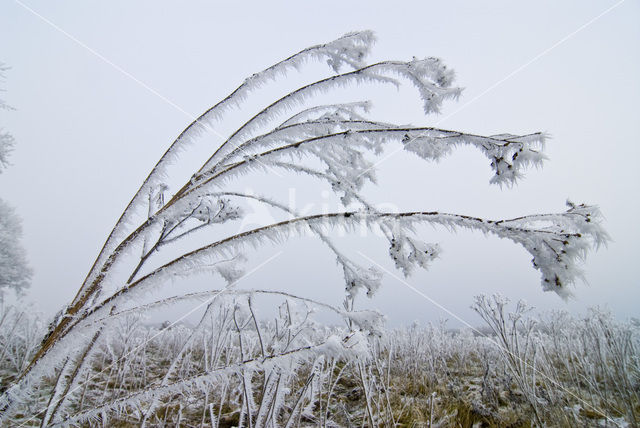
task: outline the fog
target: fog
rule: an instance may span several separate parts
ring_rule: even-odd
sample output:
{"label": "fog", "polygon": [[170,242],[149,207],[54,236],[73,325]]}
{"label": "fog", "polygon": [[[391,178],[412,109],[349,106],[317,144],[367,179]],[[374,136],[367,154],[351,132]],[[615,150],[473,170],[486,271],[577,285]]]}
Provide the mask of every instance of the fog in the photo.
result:
{"label": "fog", "polygon": [[[587,306],[606,305],[620,318],[638,316],[640,297],[637,260],[640,231],[638,220],[640,186],[637,101],[640,97],[640,5],[636,2],[482,2],[407,2],[400,6],[387,2],[168,2],[4,1],[0,7],[0,60],[9,66],[1,95],[16,110],[0,112],[0,126],[17,139],[11,167],[0,175],[0,196],[14,206],[23,220],[23,243],[35,274],[24,300],[49,317],[72,299],[122,210],[162,153],[191,120],[237,87],[246,77],[310,45],[330,41],[351,30],[372,29],[379,38],[369,61],[438,56],[457,72],[457,85],[465,88],[458,102],[447,102],[440,115],[424,115],[414,90],[367,86],[338,95],[344,100],[372,99],[376,118],[390,122],[439,127],[479,134],[547,132],[551,136],[545,152],[550,159],[542,170],[532,170],[512,189],[489,186],[491,174],[487,159],[475,150],[459,149],[439,163],[431,164],[391,148],[378,167],[378,186],[367,185],[368,199],[387,209],[441,211],[500,219],[535,213],[564,211],[565,199],[600,205],[612,243],[589,256],[585,265],[587,284],[576,284],[574,299],[567,301],[541,290],[539,273],[532,268],[529,253],[511,243],[471,232],[452,233],[428,227],[416,231],[428,242],[438,242],[445,251],[428,272],[417,272],[406,280],[389,259],[386,242],[372,234],[334,235],[350,256],[365,265],[378,263],[386,273],[381,291],[372,299],[360,298],[358,304],[385,312],[391,325],[448,318],[453,326],[480,322],[469,308],[475,293],[501,293],[513,300],[523,299],[539,309],[564,309],[580,314]],[[249,252],[248,268],[256,270],[238,285],[249,288],[278,288],[338,304],[344,293],[343,280],[332,256],[311,236]],[[272,195],[304,212],[319,212],[339,209],[329,188],[300,176],[268,172],[243,178],[235,188]],[[248,104],[254,109],[320,75],[322,68],[312,65],[256,95]],[[206,136],[184,162],[198,167],[246,112],[239,112]],[[197,287],[220,286],[217,279],[200,278]],[[193,170],[178,168],[176,184],[188,178]],[[254,220],[269,219],[273,212],[253,212]],[[238,227],[251,227],[251,220]]]}

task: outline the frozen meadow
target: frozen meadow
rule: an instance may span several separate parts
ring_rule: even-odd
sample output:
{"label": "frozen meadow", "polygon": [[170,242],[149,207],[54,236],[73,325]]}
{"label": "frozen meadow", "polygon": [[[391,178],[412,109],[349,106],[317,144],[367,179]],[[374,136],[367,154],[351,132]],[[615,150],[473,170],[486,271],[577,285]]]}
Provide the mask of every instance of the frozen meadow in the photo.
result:
{"label": "frozen meadow", "polygon": [[[628,427],[637,425],[640,377],[640,322],[618,322],[606,311],[594,309],[578,318],[561,311],[536,315],[522,303],[510,305],[499,297],[477,297],[475,307],[488,322],[478,329],[450,330],[445,323],[388,330],[381,325],[358,329],[361,325],[326,326],[313,320],[318,307],[312,301],[284,295],[275,318],[258,317],[251,302],[263,294],[260,290],[231,295],[221,295],[209,304],[200,324],[191,327],[181,323],[151,327],[135,312],[120,316],[84,363],[82,376],[63,391],[55,391],[61,376],[71,376],[70,360],[44,380],[29,401],[22,404],[5,424],[13,426],[40,426],[46,410],[53,426],[179,426],[204,427],[259,426],[423,426],[427,427],[472,426]],[[0,381],[5,389],[27,366],[43,337],[44,323],[15,308],[4,307],[0,319],[0,339],[3,344]],[[371,314],[354,314],[351,319],[372,318]]]}

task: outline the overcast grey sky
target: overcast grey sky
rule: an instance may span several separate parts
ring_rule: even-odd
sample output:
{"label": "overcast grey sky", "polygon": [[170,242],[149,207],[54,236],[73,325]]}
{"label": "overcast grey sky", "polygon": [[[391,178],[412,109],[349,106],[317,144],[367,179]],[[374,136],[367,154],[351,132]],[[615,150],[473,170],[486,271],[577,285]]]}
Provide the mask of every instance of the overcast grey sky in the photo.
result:
{"label": "overcast grey sky", "polygon": [[[523,298],[540,309],[563,308],[579,313],[589,306],[606,304],[620,317],[639,316],[640,290],[638,276],[640,158],[638,100],[640,96],[640,5],[639,1],[433,2],[219,2],[121,1],[104,2],[7,0],[0,5],[0,61],[9,64],[3,97],[17,110],[0,113],[0,126],[14,134],[17,144],[10,168],[0,176],[0,196],[15,206],[23,221],[25,246],[35,274],[29,296],[45,314],[53,313],[73,296],[119,214],[166,147],[190,121],[236,87],[247,76],[307,46],[327,41],[353,30],[372,29],[379,39],[370,60],[438,56],[457,72],[457,84],[465,89],[459,101],[446,104],[441,115],[424,117],[414,91],[364,88],[356,93],[377,103],[376,117],[395,122],[437,126],[480,134],[548,132],[551,136],[546,152],[550,159],[543,170],[531,170],[515,189],[500,189],[488,185],[491,174],[487,159],[472,150],[459,150],[436,166],[400,152],[379,165],[379,187],[369,189],[369,199],[405,210],[436,210],[495,218],[564,210],[564,199],[600,205],[613,242],[586,260],[587,284],[577,284],[576,300],[566,303],[552,293],[543,293],[528,254],[511,243],[464,231],[453,235],[426,228],[420,231],[425,240],[439,242],[445,252],[429,272],[418,272],[406,282],[466,321],[478,323],[469,309],[474,294],[500,292],[515,300]],[[253,253],[251,264],[256,265],[282,249],[281,255],[245,281],[246,287],[279,287],[338,304],[344,288],[333,258],[309,237]],[[392,323],[453,317],[388,274],[379,295],[367,304],[386,313]],[[267,188],[285,201],[293,194],[299,207],[316,200],[316,208],[330,200],[320,187],[273,176],[245,183],[259,193]],[[352,256],[367,265],[359,251],[401,277],[387,257],[387,246],[378,239],[344,240]],[[294,77],[255,97],[257,106],[303,79]],[[207,135],[202,154],[219,143],[214,135]]]}

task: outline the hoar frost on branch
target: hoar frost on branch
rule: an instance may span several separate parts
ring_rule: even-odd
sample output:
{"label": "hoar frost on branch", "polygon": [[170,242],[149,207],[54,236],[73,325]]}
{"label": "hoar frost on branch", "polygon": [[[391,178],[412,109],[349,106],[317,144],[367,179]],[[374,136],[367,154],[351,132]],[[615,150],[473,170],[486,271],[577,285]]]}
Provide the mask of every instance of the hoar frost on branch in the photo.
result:
{"label": "hoar frost on branch", "polygon": [[[246,79],[238,88],[183,129],[150,173],[120,217],[72,302],[58,314],[28,368],[0,399],[1,418],[7,421],[23,400],[28,400],[43,377],[61,369],[43,419],[43,425],[96,417],[100,412],[129,406],[137,408],[145,425],[162,397],[216,380],[222,372],[240,373],[244,390],[242,419],[255,426],[272,424],[278,417],[256,407],[248,385],[250,374],[269,361],[289,361],[289,355],[302,353],[331,354],[349,353],[354,358],[367,358],[366,334],[377,333],[381,314],[354,311],[354,300],[361,290],[372,296],[381,284],[381,273],[373,267],[361,266],[341,252],[328,235],[329,230],[362,226],[380,229],[389,242],[389,253],[397,268],[407,276],[417,267],[427,268],[440,253],[439,246],[413,237],[416,224],[431,224],[452,229],[470,229],[505,238],[523,246],[533,256],[533,266],[540,271],[543,289],[567,297],[570,285],[581,276],[579,264],[589,250],[607,242],[607,236],[601,227],[601,215],[596,207],[569,203],[569,210],[555,214],[532,215],[506,220],[493,220],[434,211],[393,213],[379,211],[361,194],[365,182],[375,182],[373,157],[379,156],[388,145],[398,145],[428,161],[436,161],[459,146],[472,146],[489,159],[493,174],[490,184],[513,186],[527,168],[543,164],[544,134],[483,136],[432,127],[401,126],[367,119],[370,103],[359,102],[308,106],[315,96],[359,84],[410,85],[416,88],[426,114],[438,113],[444,100],[458,98],[461,89],[453,86],[454,73],[437,58],[390,61],[368,64],[364,61],[374,40],[372,32],[351,33],[328,43],[307,48]],[[74,417],[70,397],[81,384],[84,367],[111,324],[120,319],[122,311],[144,311],[184,300],[182,295],[145,304],[135,304],[177,278],[204,271],[217,273],[230,285],[209,297],[213,303],[240,293],[231,287],[242,275],[243,250],[270,242],[277,244],[291,236],[308,233],[317,236],[333,254],[344,275],[346,295],[340,315],[347,325],[342,334],[294,348],[263,350],[261,360],[245,360],[242,329],[251,324],[260,340],[260,328],[249,300],[232,311],[239,341],[241,359],[228,367],[220,366],[193,377],[176,378],[173,363],[162,381],[128,397],[122,397]],[[171,189],[164,183],[172,164],[209,129],[222,121],[231,109],[241,109],[255,91],[312,61],[326,62],[334,74],[296,89],[266,106],[229,135],[181,188]],[[341,198],[345,211],[302,216],[272,197],[246,194],[228,188],[239,176],[266,169],[280,169],[317,179],[327,184]],[[243,205],[250,201],[287,214],[289,219],[227,236],[167,261],[159,257],[165,248],[183,249],[189,237],[244,217]],[[273,383],[274,397],[284,393]],[[120,274],[125,268],[129,272],[123,280]],[[211,316],[211,302],[204,316]]]}

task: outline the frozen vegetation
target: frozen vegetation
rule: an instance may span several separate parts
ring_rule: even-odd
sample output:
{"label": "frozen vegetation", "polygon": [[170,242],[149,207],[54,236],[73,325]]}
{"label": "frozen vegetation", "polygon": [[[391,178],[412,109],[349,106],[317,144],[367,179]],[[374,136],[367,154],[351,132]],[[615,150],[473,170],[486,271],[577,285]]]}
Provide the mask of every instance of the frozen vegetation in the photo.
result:
{"label": "frozen vegetation", "polygon": [[[22,293],[24,289],[28,287],[32,273],[26,259],[25,253],[20,241],[22,232],[20,219],[11,206],[0,198],[0,300],[2,300],[7,289],[11,289],[18,294]],[[15,144],[13,136],[0,127],[0,175],[10,164],[10,156]],[[5,79],[4,73],[9,69],[0,61],[0,83]],[[0,97],[0,111],[13,109],[7,104]],[[0,88],[1,93],[4,88]]]}
{"label": "frozen vegetation", "polygon": [[[425,224],[450,230],[470,229],[511,241],[529,252],[543,288],[566,298],[582,273],[580,265],[590,250],[608,242],[597,207],[569,202],[565,211],[498,220],[438,211],[382,212],[362,192],[365,183],[375,183],[375,165],[388,147],[405,150],[427,161],[436,161],[461,145],[473,148],[489,160],[494,186],[513,186],[528,168],[543,165],[544,134],[484,136],[426,126],[396,125],[367,118],[370,103],[363,101],[317,104],[315,100],[357,85],[407,85],[417,89],[425,114],[438,113],[443,102],[460,96],[452,71],[438,58],[365,63],[374,35],[361,31],[301,51],[245,79],[241,85],[187,126],[167,149],[120,216],[72,301],[45,327],[13,307],[2,309],[2,393],[0,397],[0,423],[5,425],[200,426],[384,426],[426,424],[431,426],[468,425],[478,422],[496,426],[597,424],[611,426],[637,423],[637,338],[635,326],[614,323],[605,313],[594,311],[585,321],[558,314],[537,323],[528,319],[523,304],[508,316],[500,298],[478,298],[474,307],[487,323],[489,335],[447,331],[443,326],[385,332],[382,313],[357,309],[357,298],[374,295],[381,285],[381,271],[354,262],[330,235],[333,230],[351,231],[358,227],[376,231],[388,241],[389,256],[404,275],[429,266],[440,254],[440,247],[416,236],[416,226]],[[345,279],[343,302],[315,302],[303,296],[264,290],[247,291],[236,286],[246,270],[248,248],[278,244],[294,235],[314,235],[335,259]],[[314,179],[333,191],[343,205],[336,212],[302,214],[272,195],[248,194],[237,189],[240,176],[277,170]],[[330,75],[297,88],[251,114],[252,95],[268,84],[314,61],[328,64]],[[206,143],[202,137],[226,121],[230,110],[247,117],[201,161],[201,168],[187,172],[181,162],[185,153]],[[194,328],[178,324],[161,329],[148,327],[142,322],[149,313],[191,302],[205,309]],[[283,219],[238,232],[248,201],[280,212]],[[190,295],[170,286],[202,273],[214,274],[219,288]],[[253,302],[267,295],[281,297],[277,316],[258,316]],[[314,313],[329,312],[341,322],[331,326],[317,324]]]}
{"label": "frozen vegetation", "polygon": [[[284,296],[276,317],[260,318],[252,308],[252,300],[264,293],[249,291],[231,296],[219,296],[209,304],[200,324],[192,327],[181,324],[150,327],[140,315],[130,313],[119,317],[84,363],[86,367],[80,379],[66,391],[54,391],[60,376],[71,376],[68,362],[45,380],[33,398],[11,417],[7,424],[39,425],[43,415],[37,412],[49,408],[50,418],[59,412],[60,425],[229,427],[234,426],[502,426],[620,427],[636,425],[640,403],[640,324],[637,319],[628,323],[616,322],[607,311],[593,309],[580,318],[561,311],[534,317],[525,304],[509,305],[498,297],[477,297],[475,307],[488,323],[479,329],[451,330],[444,323],[391,330],[376,328],[358,330],[351,326],[326,326],[313,321],[318,304],[292,296]],[[3,344],[0,379],[4,389],[25,368],[39,344],[45,327],[30,315],[5,306],[0,317],[0,339]],[[52,396],[65,401],[51,405]],[[356,313],[353,319],[368,318]],[[327,311],[340,310],[322,306]]]}

